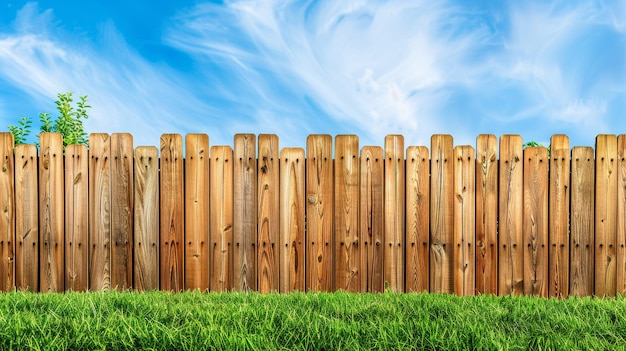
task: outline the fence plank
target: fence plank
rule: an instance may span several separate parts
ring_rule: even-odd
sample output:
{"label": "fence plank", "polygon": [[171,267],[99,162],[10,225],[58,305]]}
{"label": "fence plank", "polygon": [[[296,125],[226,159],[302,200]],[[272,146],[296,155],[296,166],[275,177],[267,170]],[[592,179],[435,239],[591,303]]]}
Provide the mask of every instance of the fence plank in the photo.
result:
{"label": "fence plank", "polygon": [[280,155],[280,219],[281,223],[280,230],[280,262],[279,266],[280,292],[285,293],[293,291],[305,291],[305,201],[304,197],[305,191],[305,161],[304,148],[282,148]]}
{"label": "fence plank", "polygon": [[332,150],[332,137],[328,135],[309,135],[307,139],[306,182],[307,201],[306,212],[307,237],[306,256],[306,289],[313,291],[333,291],[333,267],[332,263],[333,257],[333,173]]}
{"label": "fence plank", "polygon": [[476,293],[497,294],[498,250],[497,224],[498,204],[498,172],[497,149],[497,138],[493,135],[484,134],[477,136],[476,175]]}
{"label": "fence plank", "polygon": [[280,187],[279,180],[279,148],[277,135],[260,134],[258,140],[259,157],[258,164],[258,237],[259,244],[258,261],[258,278],[259,292],[266,293],[278,291],[279,287],[279,230],[280,226],[279,217],[279,191]]}
{"label": "fence plank", "polygon": [[257,179],[256,134],[237,134],[234,138],[234,185],[233,194],[234,208],[233,231],[234,249],[233,253],[234,265],[234,289],[240,291],[257,291],[257,235]]}
{"label": "fence plank", "polygon": [[617,206],[617,247],[616,257],[617,275],[617,293],[622,295],[626,294],[626,134],[618,135],[618,146],[617,150],[618,154],[617,159],[617,183],[618,181],[617,197],[618,201]]}
{"label": "fence plank", "polygon": [[89,216],[89,289],[93,291],[102,290],[107,290],[111,288],[110,264],[111,218],[111,178],[110,160],[111,152],[109,135],[104,133],[91,133],[89,139],[89,207],[90,211]]}
{"label": "fence plank", "polygon": [[384,258],[384,275],[385,283],[392,292],[404,292],[404,274],[405,269],[404,265],[405,243],[405,170],[404,139],[402,135],[386,135],[385,140],[385,215],[384,219],[385,225],[384,243],[385,247]]}
{"label": "fence plank", "polygon": [[209,183],[209,137],[205,134],[187,134],[185,138],[186,151],[185,168],[185,241],[186,245],[185,252],[185,289],[207,291],[209,287]]}
{"label": "fence plank", "polygon": [[590,147],[574,147],[572,151],[571,174],[571,230],[570,239],[571,243],[570,262],[570,294],[577,296],[591,296],[594,292],[594,234],[595,228],[594,219],[595,197],[594,178],[595,174],[594,159],[594,150]]}
{"label": "fence plank", "polygon": [[524,265],[522,228],[523,208],[523,183],[522,138],[518,135],[504,135],[500,137],[499,185],[499,233],[500,237],[499,254],[499,268],[498,279],[499,283],[498,294],[507,295],[512,293],[519,294],[523,293]]}
{"label": "fence plank", "polygon": [[409,146],[406,152],[406,264],[406,292],[424,292],[429,290],[429,247],[430,243],[429,234],[429,223],[430,161],[428,148],[423,146]]}
{"label": "fence plank", "polygon": [[452,293],[454,289],[453,257],[454,229],[454,205],[453,201],[454,193],[453,183],[454,179],[453,170],[453,138],[449,135],[432,135],[431,140],[431,173],[430,214],[431,234],[430,286],[431,292],[440,293]]}
{"label": "fence plank", "polygon": [[549,250],[548,245],[548,167],[549,161],[547,148],[543,147],[527,147],[523,152],[524,189],[523,224],[524,284],[524,294],[548,297],[548,282],[549,278],[548,255]]}
{"label": "fence plank", "polygon": [[362,147],[360,162],[360,198],[359,219],[362,242],[361,259],[361,292],[382,292],[384,288],[383,267],[383,245],[384,225],[383,218],[384,168],[383,151],[381,147],[373,146]]}
{"label": "fence plank", "polygon": [[615,135],[597,135],[596,142],[596,177],[595,238],[595,296],[616,296],[616,251],[617,239],[616,235],[617,225],[616,219],[617,211],[617,139]]}
{"label": "fence plank", "polygon": [[358,223],[359,197],[359,156],[358,135],[337,135],[335,141],[335,176],[334,180],[335,186],[335,274],[335,283],[336,289],[356,292],[360,290],[360,239]]}
{"label": "fence plank", "polygon": [[39,242],[38,183],[38,158],[36,145],[22,145],[15,146],[15,189],[22,189],[15,193],[16,239],[16,251],[15,255],[16,263],[16,287],[21,290],[27,290],[35,292],[39,291]]}
{"label": "fence plank", "polygon": [[140,291],[159,289],[159,178],[158,173],[159,167],[158,148],[150,146],[145,147],[137,147],[135,151],[134,170],[135,181],[134,188],[134,287]]}
{"label": "fence plank", "polygon": [[163,134],[160,139],[161,156],[160,163],[160,185],[161,189],[160,204],[160,282],[162,290],[180,291],[184,289],[184,206],[181,206],[184,202],[184,179],[182,145],[182,137],[178,134]]}
{"label": "fence plank", "polygon": [[232,255],[233,229],[233,150],[228,146],[211,146],[210,175],[210,231],[209,235],[210,245],[209,258],[210,262],[209,271],[210,276],[209,287],[210,291],[230,291],[233,287],[233,259]]}
{"label": "fence plank", "polygon": [[359,198],[359,140],[357,135],[338,135],[335,139],[335,170],[334,174],[335,196],[335,277],[335,287],[342,290],[354,292],[360,291],[360,238],[358,222]]}
{"label": "fence plank", "polygon": [[549,277],[549,295],[555,297],[567,297],[569,292],[569,237],[570,179],[570,151],[569,138],[565,135],[554,135],[551,139],[550,176],[550,199],[549,230],[550,234],[549,253]]}
{"label": "fence plank", "polygon": [[2,214],[0,218],[0,291],[11,291],[15,285],[15,241],[16,243],[15,218],[14,157],[13,151],[14,147],[14,142],[13,135],[9,132],[2,132],[0,135],[0,155],[2,165],[0,175],[0,210]]}
{"label": "fence plank", "polygon": [[89,195],[88,172],[89,164],[88,151],[85,145],[67,145],[65,155],[65,280],[65,289],[75,291],[87,291],[89,281],[88,276],[89,252]]}
{"label": "fence plank", "polygon": [[64,195],[63,143],[61,135],[57,133],[40,133],[40,140],[41,155],[39,161],[39,187],[41,238],[40,253],[40,288],[42,292],[60,292],[64,290]]}
{"label": "fence plank", "polygon": [[453,149],[454,186],[455,199],[454,204],[454,293],[461,296],[467,296],[474,295],[475,291],[475,171],[475,152],[472,146],[458,146]]}
{"label": "fence plank", "polygon": [[125,290],[132,287],[132,255],[133,233],[133,136],[127,133],[114,133],[111,137],[111,243],[111,284],[113,288]]}

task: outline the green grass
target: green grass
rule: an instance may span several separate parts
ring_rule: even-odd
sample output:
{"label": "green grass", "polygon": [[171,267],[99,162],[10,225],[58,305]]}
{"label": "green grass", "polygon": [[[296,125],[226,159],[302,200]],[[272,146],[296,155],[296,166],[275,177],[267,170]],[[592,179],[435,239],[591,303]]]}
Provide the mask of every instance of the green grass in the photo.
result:
{"label": "green grass", "polygon": [[211,349],[260,350],[293,349],[299,350],[390,349],[463,350],[471,349],[488,350],[624,349],[626,342],[626,301],[623,297],[602,299],[592,298],[547,299],[505,296],[458,297],[450,295],[420,294],[358,294],[336,293],[269,295],[233,293],[222,294],[189,292],[178,294],[160,292],[140,293],[130,292],[43,294],[13,292],[0,295],[0,349],[101,350],[207,350]]}

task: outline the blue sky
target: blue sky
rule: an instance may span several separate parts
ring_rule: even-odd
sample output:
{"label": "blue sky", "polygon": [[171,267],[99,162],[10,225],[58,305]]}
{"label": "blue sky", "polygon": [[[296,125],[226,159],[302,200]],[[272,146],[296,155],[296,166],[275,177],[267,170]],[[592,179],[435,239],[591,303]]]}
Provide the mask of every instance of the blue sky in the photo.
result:
{"label": "blue sky", "polygon": [[231,145],[234,133],[276,133],[282,146],[304,146],[308,133],[359,134],[361,145],[383,145],[385,134],[402,133],[407,145],[428,145],[433,133],[453,134],[456,144],[474,144],[477,134],[521,134],[525,141],[547,142],[553,133],[569,134],[572,145],[593,145],[597,133],[626,134],[626,1],[421,1],[284,1],[280,0],[212,1],[120,0],[96,1],[42,0],[38,2],[0,0],[0,126],[4,129],[22,116],[35,116],[42,111],[54,112],[56,93],[71,91],[78,95],[88,95],[92,108],[85,128],[90,132],[131,132],[137,145],[158,145],[160,133],[207,132],[212,145]]}

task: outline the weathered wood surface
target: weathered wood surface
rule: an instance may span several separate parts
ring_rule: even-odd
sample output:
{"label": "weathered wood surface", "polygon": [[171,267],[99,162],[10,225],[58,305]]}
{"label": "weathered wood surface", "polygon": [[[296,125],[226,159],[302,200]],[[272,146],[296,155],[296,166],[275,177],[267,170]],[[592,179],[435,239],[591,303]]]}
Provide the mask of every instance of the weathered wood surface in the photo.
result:
{"label": "weathered wood surface", "polygon": [[184,179],[182,144],[182,137],[178,134],[163,134],[160,139],[161,156],[160,161],[160,277],[160,285],[162,290],[180,291],[184,289]]}
{"label": "weathered wood surface", "polygon": [[209,239],[210,243],[209,250],[209,273],[210,277],[209,284],[209,290],[221,292],[233,289],[233,212],[233,150],[228,146],[212,146],[211,150],[210,173],[210,226]]}
{"label": "weathered wood surface", "polygon": [[25,291],[39,291],[39,248],[38,177],[38,158],[36,145],[22,145],[15,146],[15,187],[16,191],[15,196],[16,235],[15,272],[16,285],[17,289]]}
{"label": "weathered wood surface", "polygon": [[572,149],[571,178],[570,247],[570,273],[569,278],[570,294],[577,296],[591,296],[594,292],[594,255],[595,223],[594,219],[595,199],[594,169],[595,163],[594,150],[590,147],[575,147]]}
{"label": "weathered wood surface", "polygon": [[384,169],[383,148],[374,146],[366,146],[361,149],[360,168],[360,196],[359,219],[362,242],[361,257],[361,292],[382,292],[384,288],[383,267],[383,244],[384,226],[383,217]]}
{"label": "weathered wood surface", "polygon": [[280,155],[280,224],[280,231],[279,274],[280,284],[279,289],[282,294],[293,291],[305,291],[305,189],[305,154],[303,148],[282,148]]}
{"label": "weathered wood surface", "polygon": [[430,161],[428,148],[424,146],[408,146],[406,153],[406,257],[406,271],[405,276],[407,292],[420,292],[429,291],[429,270],[430,240],[429,225]]}
{"label": "weathered wood surface", "polygon": [[257,177],[256,134],[237,134],[234,138],[234,160],[233,201],[234,205],[233,218],[233,236],[234,246],[233,250],[234,268],[234,275],[233,279],[234,289],[240,291],[257,291],[257,184]]}
{"label": "weathered wood surface", "polygon": [[596,170],[595,226],[595,296],[615,296],[617,286],[616,282],[617,274],[616,256],[617,236],[617,223],[616,219],[617,211],[617,180],[618,176],[617,161],[617,139],[615,135],[597,135],[596,142]]}
{"label": "weathered wood surface", "polygon": [[15,279],[15,239],[16,234],[15,229],[15,202],[16,198],[14,184],[14,160],[13,153],[14,145],[13,134],[4,131],[0,135],[0,161],[1,165],[0,174],[0,291],[11,291],[16,284]]}
{"label": "weathered wood surface", "polygon": [[333,291],[333,285],[333,190],[332,136],[328,135],[311,135],[307,138],[306,183],[306,218],[307,222],[306,267],[306,289],[313,291]]}
{"label": "weathered wood surface", "polygon": [[40,239],[40,291],[45,292],[60,292],[64,290],[64,254],[64,178],[63,155],[63,144],[61,135],[56,133],[40,133],[39,181]]}
{"label": "weathered wood surface", "polygon": [[476,292],[486,294],[496,294],[498,286],[498,241],[497,232],[498,198],[498,178],[497,139],[494,135],[484,135],[477,136],[476,163]]}
{"label": "weathered wood surface", "polygon": [[524,271],[523,267],[524,261],[522,228],[523,210],[523,181],[522,138],[518,135],[503,135],[500,139],[499,184],[499,256],[498,291],[499,295],[522,294],[524,289]]}
{"label": "weathered wood surface", "polygon": [[547,297],[549,276],[548,256],[549,250],[548,243],[548,167],[549,163],[548,150],[544,147],[528,147],[523,151],[524,179],[523,235],[524,269],[524,294]]}
{"label": "weathered wood surface", "polygon": [[353,292],[360,292],[360,239],[358,218],[359,202],[359,141],[357,135],[338,135],[335,139],[335,170],[334,175],[335,196],[334,213],[335,223],[335,289]]}
{"label": "weathered wood surface", "polygon": [[92,133],[89,138],[89,234],[89,287],[90,291],[107,290],[111,288],[111,253],[110,249],[111,235],[111,167],[110,162],[111,154],[110,135],[102,133]]}
{"label": "weathered wood surface", "polygon": [[556,297],[567,297],[569,293],[569,220],[570,198],[570,148],[568,136],[562,135],[554,135],[551,139],[550,172],[549,202],[550,206],[549,211],[549,274],[550,278],[549,283],[549,296]]}
{"label": "weathered wood surface", "polygon": [[616,292],[622,295],[626,294],[626,134],[618,135],[617,156],[617,204],[617,242],[616,263],[617,269],[616,286]]}
{"label": "weathered wood surface", "polygon": [[259,156],[258,165],[258,220],[257,224],[259,245],[258,260],[258,290],[263,293],[276,292],[279,288],[279,230],[280,226],[279,219],[279,191],[280,187],[279,178],[279,148],[277,135],[261,134],[258,141]]}
{"label": "weathered wood surface", "polygon": [[474,295],[475,291],[475,155],[473,147],[469,146],[458,146],[453,149],[454,191],[454,259],[453,257],[454,291],[456,295],[463,296],[469,296]]}
{"label": "weathered wood surface", "polygon": [[131,288],[133,276],[132,270],[133,220],[133,183],[134,179],[133,172],[133,136],[127,133],[113,133],[111,137],[111,284],[114,289],[125,290]]}
{"label": "weathered wood surface", "polygon": [[431,253],[430,266],[430,291],[437,293],[454,293],[454,268],[453,264],[454,254],[454,209],[453,138],[449,135],[432,135],[431,140],[431,172],[430,205],[430,231],[431,235],[430,248]]}
{"label": "weathered wood surface", "polygon": [[89,241],[89,191],[88,176],[89,162],[88,151],[85,145],[67,145],[65,153],[65,286],[66,290],[79,291],[88,291]]}
{"label": "weathered wood surface", "polygon": [[188,290],[194,290],[207,291],[209,287],[209,183],[209,137],[205,134],[187,134],[185,140],[186,149],[185,168],[185,272],[184,287]]}
{"label": "weathered wood surface", "polygon": [[158,151],[156,147],[146,146],[148,147],[137,147],[134,156],[134,174],[135,178],[134,189],[134,272],[134,285],[137,290],[142,291],[159,289],[159,247],[160,243],[159,234],[159,164]]}

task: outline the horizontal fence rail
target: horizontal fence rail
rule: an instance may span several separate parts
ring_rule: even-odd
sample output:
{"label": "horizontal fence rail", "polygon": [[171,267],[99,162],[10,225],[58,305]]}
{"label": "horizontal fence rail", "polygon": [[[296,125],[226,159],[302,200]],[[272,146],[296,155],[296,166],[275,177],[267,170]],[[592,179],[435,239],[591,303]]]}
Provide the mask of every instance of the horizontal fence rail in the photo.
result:
{"label": "horizontal fence rail", "polygon": [[548,297],[585,296],[615,296],[626,292],[626,135],[597,135],[595,147],[570,147],[567,135],[553,135],[550,147],[524,147],[519,135],[478,135],[475,146],[454,145],[451,135],[433,135],[430,146],[406,146],[402,135],[388,135],[383,146],[360,146],[357,135],[309,135],[305,148],[280,148],[277,135],[236,134],[231,146],[211,146],[207,134],[187,134],[184,139],[178,134],[162,134],[159,147],[134,145],[131,134],[90,134],[89,145],[70,145],[64,150],[60,134],[42,132],[39,145],[15,145],[11,133],[0,133],[0,289],[50,292],[112,289],[288,292],[292,291],[413,292],[453,293],[458,295],[491,294],[522,294]]}

